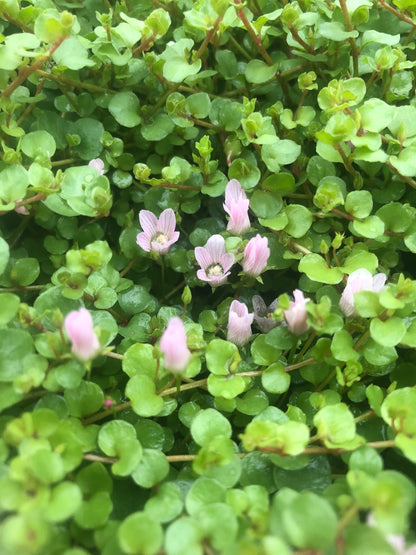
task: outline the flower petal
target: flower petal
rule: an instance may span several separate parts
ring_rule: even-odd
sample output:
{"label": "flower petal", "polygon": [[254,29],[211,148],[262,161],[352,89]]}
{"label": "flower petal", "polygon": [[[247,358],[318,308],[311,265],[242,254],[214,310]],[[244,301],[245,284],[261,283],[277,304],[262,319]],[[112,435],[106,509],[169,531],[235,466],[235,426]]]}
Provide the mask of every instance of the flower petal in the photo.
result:
{"label": "flower petal", "polygon": [[139,213],[139,220],[144,233],[148,236],[149,240],[152,239],[157,232],[158,221],[155,215],[151,211],[145,210],[141,210]]}
{"label": "flower petal", "polygon": [[210,253],[205,247],[200,247],[200,246],[195,248],[194,252],[196,260],[203,270],[206,270],[209,266],[213,264],[213,259]]}
{"label": "flower petal", "polygon": [[170,238],[174,231],[175,231],[176,221],[175,215],[174,211],[170,208],[163,211],[160,215],[157,225],[157,231],[161,232]]}

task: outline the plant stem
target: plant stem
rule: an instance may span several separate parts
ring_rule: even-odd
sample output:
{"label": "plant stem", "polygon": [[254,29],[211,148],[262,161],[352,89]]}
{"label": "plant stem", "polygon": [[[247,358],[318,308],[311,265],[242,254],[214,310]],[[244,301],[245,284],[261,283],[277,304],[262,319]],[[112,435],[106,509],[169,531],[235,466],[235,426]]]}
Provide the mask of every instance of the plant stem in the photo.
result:
{"label": "plant stem", "polygon": [[85,89],[94,92],[111,93],[115,93],[116,91],[95,85],[94,84],[86,83],[72,79],[64,75],[57,75],[40,69],[36,69],[36,74],[46,79],[52,80],[59,83],[71,86],[75,88]]}
{"label": "plant stem", "polygon": [[387,166],[403,180],[411,186],[411,187],[416,189],[416,181],[414,181],[411,177],[405,176],[404,176],[393,166],[389,160],[388,160],[385,162]]}
{"label": "plant stem", "polygon": [[298,363],[293,364],[285,367],[285,372],[290,372],[299,368],[306,366],[315,362],[315,360],[312,356],[311,358],[305,360]]}
{"label": "plant stem", "polygon": [[403,14],[385,2],[385,0],[379,0],[379,4],[384,8],[391,12],[392,13],[398,18],[412,26],[413,28],[416,27],[416,23],[409,17]]}
{"label": "plant stem", "polygon": [[237,15],[243,23],[250,36],[255,44],[258,51],[265,61],[269,66],[273,66],[274,62],[273,61],[263,46],[261,42],[261,36],[257,34],[255,30],[249,21],[243,7],[238,8],[237,6],[242,4],[242,0],[235,0],[234,8],[235,6],[237,13]]}
{"label": "plant stem", "polygon": [[196,54],[196,59],[200,58],[207,47],[213,36],[217,31],[219,25],[222,20],[222,16],[219,15],[214,23],[214,24],[213,28],[208,31],[203,42],[201,44]]}
{"label": "plant stem", "polygon": [[[359,54],[356,42],[354,37],[351,37],[347,40],[350,42],[353,61],[353,76],[358,76],[358,58]],[[354,31],[354,28],[351,22],[350,16],[346,4],[346,0],[339,0],[340,5],[343,15],[346,26],[349,32]]]}

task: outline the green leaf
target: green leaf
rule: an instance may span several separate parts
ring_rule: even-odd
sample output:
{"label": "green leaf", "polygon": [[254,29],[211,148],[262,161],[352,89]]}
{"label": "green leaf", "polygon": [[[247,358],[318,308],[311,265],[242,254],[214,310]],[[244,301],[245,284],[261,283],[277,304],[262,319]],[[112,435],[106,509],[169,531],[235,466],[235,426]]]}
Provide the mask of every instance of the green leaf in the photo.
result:
{"label": "green leaf", "polygon": [[245,74],[246,79],[250,83],[256,84],[260,84],[275,78],[278,67],[278,63],[271,66],[265,63],[263,60],[253,59],[249,61],[246,67]]}
{"label": "green leaf", "polygon": [[182,492],[179,486],[173,482],[166,482],[160,485],[159,485],[155,493],[145,504],[145,512],[154,520],[163,523],[170,522],[180,515],[183,509],[184,502]]}
{"label": "green leaf", "polygon": [[371,336],[376,342],[385,347],[393,347],[399,343],[400,343],[406,332],[406,326],[400,317],[392,317],[385,321],[375,318],[370,322],[370,330]]}
{"label": "green leaf", "polygon": [[297,159],[301,152],[301,146],[289,139],[284,139],[271,143],[273,144],[264,144],[261,149],[261,156],[269,171],[278,173],[281,165],[285,165],[293,163]]}
{"label": "green leaf", "polygon": [[287,217],[289,221],[285,228],[284,227],[285,232],[295,238],[299,238],[304,236],[311,226],[313,221],[311,212],[303,205],[291,204],[286,207],[285,212]]}
{"label": "green leaf", "polygon": [[353,340],[349,332],[345,330],[340,330],[335,333],[332,340],[331,347],[331,352],[336,359],[345,362],[350,361],[354,361],[358,360],[360,356],[358,352],[353,349]]}
{"label": "green leaf", "polygon": [[163,539],[163,531],[161,525],[145,512],[136,512],[129,515],[121,524],[118,530],[118,539],[121,547],[125,553],[132,555],[152,555],[158,552],[162,545]]}
{"label": "green leaf", "polygon": [[262,385],[267,392],[276,394],[280,394],[286,392],[289,388],[291,379],[289,373],[285,372],[284,365],[277,362],[267,367],[262,373],[261,377]]}
{"label": "green leaf", "polygon": [[224,436],[228,438],[231,437],[232,429],[228,419],[226,418],[219,412],[214,409],[208,408],[199,412],[192,421],[191,428],[191,434],[194,440],[198,445],[203,446],[207,444],[217,436]]}
{"label": "green leaf", "polygon": [[[12,165],[0,171],[0,207],[8,210],[14,209],[14,202],[24,197],[29,184],[28,172],[21,165]],[[4,271],[6,264],[0,262],[0,274]],[[6,244],[1,251],[6,252]],[[0,238],[3,243],[5,243],[4,239]]]}
{"label": "green leaf", "polygon": [[264,191],[256,190],[253,194],[250,200],[250,206],[251,208],[259,218],[272,218],[279,213],[283,206],[282,198],[279,193]]}
{"label": "green leaf", "polygon": [[68,405],[71,415],[73,416],[82,418],[96,412],[103,406],[104,400],[104,395],[102,390],[96,383],[88,381],[82,381],[78,387],[73,389],[66,389],[64,393],[64,398]]}
{"label": "green leaf", "polygon": [[377,238],[383,235],[385,228],[384,222],[376,215],[371,215],[360,221],[356,220],[351,223],[351,229],[356,235],[368,238],[373,239]]}
{"label": "green leaf", "polygon": [[105,424],[100,429],[98,436],[98,445],[105,454],[114,457],[118,457],[118,461],[112,464],[112,470],[114,474],[122,476],[129,476],[141,460],[143,451],[140,443],[136,437],[136,432],[133,426],[127,422],[120,420],[116,420]]}
{"label": "green leaf", "polygon": [[277,361],[281,353],[281,349],[272,344],[267,343],[265,335],[262,334],[257,336],[251,344],[251,354],[255,363],[262,366],[267,366]]}
{"label": "green leaf", "polygon": [[187,494],[185,501],[186,511],[192,516],[196,516],[201,509],[213,503],[222,502],[225,496],[226,488],[216,480],[204,477],[196,479],[193,483]]}
{"label": "green leaf", "polygon": [[23,371],[22,362],[25,357],[33,353],[33,341],[31,335],[26,331],[15,329],[3,329],[0,334],[0,382],[7,382],[12,381]]}
{"label": "green leaf", "polygon": [[329,268],[323,257],[317,254],[313,253],[304,256],[299,263],[299,271],[305,273],[309,279],[323,283],[330,284],[337,284],[343,279],[344,273],[341,269],[337,267]]}
{"label": "green leaf", "polygon": [[289,504],[284,509],[282,515],[282,519],[285,531],[291,543],[298,548],[302,549],[325,550],[329,549],[335,540],[338,521],[335,513],[328,501],[314,493],[310,492],[306,492],[296,495]]}
{"label": "green leaf", "polygon": [[48,503],[45,516],[48,521],[53,522],[61,522],[66,520],[74,514],[82,503],[82,495],[79,487],[75,484],[68,481],[64,481],[57,485],[51,492],[51,496]]}
{"label": "green leaf", "polygon": [[10,254],[8,243],[1,237],[0,238],[0,275],[2,274],[7,266]]}
{"label": "green leaf", "polygon": [[169,43],[167,49],[160,55],[161,59],[165,61],[163,68],[163,77],[169,81],[175,83],[179,83],[188,77],[197,74],[201,67],[201,60],[199,59],[192,60],[191,51],[194,44],[194,41],[188,38],[180,38],[178,41]]}
{"label": "green leaf", "polygon": [[158,450],[154,449],[143,449],[143,455],[138,465],[131,475],[136,484],[144,488],[151,488],[156,484],[164,480],[169,471],[169,464],[164,454]]}
{"label": "green leaf", "polygon": [[1,308],[0,317],[0,326],[5,325],[13,319],[16,314],[19,307],[20,301],[19,297],[11,293],[5,292],[7,293],[0,293],[0,304]]}
{"label": "green leaf", "polygon": [[108,105],[108,108],[111,114],[120,125],[130,128],[137,126],[141,123],[140,108],[140,103],[138,98],[132,91],[126,91],[115,94],[111,99]]}
{"label": "green leaf", "polygon": [[132,345],[125,353],[123,357],[122,364],[123,371],[131,378],[132,377],[139,374],[145,374],[151,378],[155,377],[157,366],[157,360],[154,356],[154,349],[152,345],[148,344],[139,344]]}
{"label": "green leaf", "polygon": [[224,376],[236,371],[241,359],[238,349],[235,344],[221,339],[213,339],[208,345],[206,351],[206,360],[208,369],[210,372],[219,376],[223,375]]}
{"label": "green leaf", "polygon": [[363,219],[370,215],[373,205],[373,200],[370,191],[363,190],[361,191],[353,191],[348,194],[345,200],[345,210],[356,218]]}
{"label": "green leaf", "polygon": [[112,503],[110,493],[106,491],[98,491],[85,500],[76,512],[74,519],[77,524],[82,528],[90,530],[104,526],[107,522],[111,512],[112,512]]}
{"label": "green leaf", "polygon": [[325,445],[330,448],[352,448],[358,446],[364,440],[356,435],[356,428],[353,415],[344,403],[336,403],[336,404],[324,406],[315,414],[313,421],[317,429],[319,437],[323,440]]}
{"label": "green leaf", "polygon": [[37,131],[34,131],[24,136],[21,147],[23,152],[30,158],[43,160],[44,159],[50,159],[55,154],[56,148],[56,144],[52,135],[46,131],[41,130]]}
{"label": "green leaf", "polygon": [[153,416],[160,413],[164,404],[163,398],[155,394],[155,383],[148,375],[142,374],[137,374],[130,378],[126,386],[125,394],[130,399],[133,410],[139,415],[145,417]]}
{"label": "green leaf", "polygon": [[215,397],[222,397],[225,399],[233,399],[245,391],[246,388],[249,381],[249,378],[242,376],[230,374],[231,375],[222,375],[210,374],[208,378],[207,383],[209,393]]}

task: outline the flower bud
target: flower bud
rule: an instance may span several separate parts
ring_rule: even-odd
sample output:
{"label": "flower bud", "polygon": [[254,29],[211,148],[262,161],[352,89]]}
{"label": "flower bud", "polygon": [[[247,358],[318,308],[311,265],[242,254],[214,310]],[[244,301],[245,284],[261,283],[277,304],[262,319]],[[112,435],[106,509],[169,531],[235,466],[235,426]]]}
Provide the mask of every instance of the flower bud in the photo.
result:
{"label": "flower bud", "polygon": [[191,354],[187,346],[187,341],[185,329],[182,320],[178,317],[174,317],[169,320],[168,325],[162,335],[160,342],[160,349],[164,355],[164,367],[171,372],[181,372],[185,370],[190,358]]}

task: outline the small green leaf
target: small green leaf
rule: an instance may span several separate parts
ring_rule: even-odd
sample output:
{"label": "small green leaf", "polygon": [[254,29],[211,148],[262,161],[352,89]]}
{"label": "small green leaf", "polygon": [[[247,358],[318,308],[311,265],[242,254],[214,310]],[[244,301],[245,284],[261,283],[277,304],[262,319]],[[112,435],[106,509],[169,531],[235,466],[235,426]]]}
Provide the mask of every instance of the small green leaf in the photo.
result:
{"label": "small green leaf", "polygon": [[147,417],[157,415],[162,410],[164,403],[163,398],[155,394],[155,383],[148,375],[142,374],[137,374],[131,377],[126,386],[125,394],[130,399],[133,410],[140,416]]}
{"label": "small green leaf", "polygon": [[145,512],[136,512],[129,515],[121,524],[118,530],[118,538],[122,551],[130,555],[152,555],[158,552],[162,545],[163,539],[163,531],[161,525]]}
{"label": "small green leaf", "polygon": [[385,347],[393,347],[399,343],[400,343],[406,332],[406,327],[401,318],[393,317],[385,321],[375,318],[370,322],[370,330],[371,336],[376,342]]}
{"label": "small green leaf", "polygon": [[231,425],[226,417],[225,417],[219,412],[214,409],[209,408],[201,411],[194,418],[191,425],[191,433],[194,440],[197,444],[203,446],[209,443],[214,438],[220,435],[228,438],[231,437],[232,430]]}
{"label": "small green leaf", "polygon": [[125,127],[131,128],[139,125],[141,121],[140,110],[140,103],[136,95],[130,91],[118,93],[112,97],[108,106],[110,112],[117,122]]}

